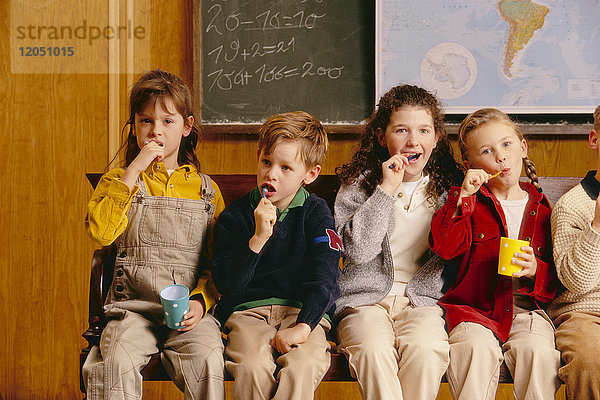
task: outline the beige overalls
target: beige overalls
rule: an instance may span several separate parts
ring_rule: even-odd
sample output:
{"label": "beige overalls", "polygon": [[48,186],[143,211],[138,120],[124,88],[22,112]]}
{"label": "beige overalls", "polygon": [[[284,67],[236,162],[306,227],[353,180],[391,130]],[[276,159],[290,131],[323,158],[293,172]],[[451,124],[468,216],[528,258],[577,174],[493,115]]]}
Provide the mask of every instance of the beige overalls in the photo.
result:
{"label": "beige overalls", "polygon": [[180,332],[166,328],[158,291],[170,284],[186,285],[192,291],[196,286],[201,272],[199,266],[201,252],[214,211],[214,205],[210,202],[215,192],[209,176],[201,174],[202,180],[202,200],[150,196],[141,180],[137,182],[139,189],[132,201],[128,215],[129,224],[118,240],[117,255],[112,282],[105,304],[107,323],[103,331],[99,345],[92,348],[83,367],[83,375],[89,399],[142,399],[142,378],[140,371],[148,362],[151,355],[161,350],[163,364],[174,382],[184,393],[184,399],[225,399],[223,376],[224,371],[223,348],[219,322],[208,312],[192,331]]}

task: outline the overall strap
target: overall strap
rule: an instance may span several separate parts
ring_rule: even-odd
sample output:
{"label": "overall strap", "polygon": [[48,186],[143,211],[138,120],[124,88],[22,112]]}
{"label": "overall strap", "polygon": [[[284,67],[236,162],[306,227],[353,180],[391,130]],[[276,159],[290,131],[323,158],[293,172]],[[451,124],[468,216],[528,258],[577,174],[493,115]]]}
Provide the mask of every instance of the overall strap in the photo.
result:
{"label": "overall strap", "polygon": [[138,179],[136,181],[136,185],[138,186],[140,194],[143,196],[148,196],[148,191],[144,182],[139,176]]}
{"label": "overall strap", "polygon": [[207,175],[202,173],[198,173],[201,178],[202,184],[202,199],[207,201],[211,201],[215,195],[216,191],[213,186],[211,178]]}
{"label": "overall strap", "polygon": [[205,201],[207,205],[206,209],[209,215],[209,221],[211,220],[215,209],[215,205],[211,202],[216,192],[215,188],[213,187],[211,178],[207,175],[199,172],[198,173],[201,178],[202,184],[202,194],[201,198]]}

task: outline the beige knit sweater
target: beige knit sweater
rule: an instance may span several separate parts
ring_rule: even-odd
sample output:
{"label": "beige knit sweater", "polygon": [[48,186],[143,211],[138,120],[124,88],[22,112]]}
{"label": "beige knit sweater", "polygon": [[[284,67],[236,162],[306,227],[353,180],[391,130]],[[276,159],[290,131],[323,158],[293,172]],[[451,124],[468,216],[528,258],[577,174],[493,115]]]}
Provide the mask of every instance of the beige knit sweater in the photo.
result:
{"label": "beige knit sweater", "polygon": [[566,288],[549,306],[548,313],[553,319],[566,312],[577,311],[600,313],[600,234],[592,229],[591,222],[594,216],[595,202],[587,193],[580,183],[560,198],[553,210],[551,220],[554,258],[559,279]]}

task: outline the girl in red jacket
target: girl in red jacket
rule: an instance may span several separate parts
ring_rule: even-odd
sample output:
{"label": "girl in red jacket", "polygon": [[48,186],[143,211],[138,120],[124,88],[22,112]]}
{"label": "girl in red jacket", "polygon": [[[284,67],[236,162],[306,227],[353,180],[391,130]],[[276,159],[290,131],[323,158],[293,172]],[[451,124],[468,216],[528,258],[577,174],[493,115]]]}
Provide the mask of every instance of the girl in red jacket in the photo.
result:
{"label": "girl in red jacket", "polygon": [[[445,310],[445,317],[449,332],[450,360],[447,377],[454,399],[494,399],[499,377],[499,368],[504,360],[514,380],[514,394],[517,399],[553,399],[560,385],[557,373],[560,363],[560,354],[555,348],[553,324],[541,308],[554,298],[557,284],[556,273],[552,259],[550,223],[551,208],[548,200],[539,187],[533,164],[527,157],[527,144],[520,130],[507,115],[497,109],[481,109],[466,117],[459,127],[459,145],[464,165],[468,170],[461,187],[452,187],[446,204],[433,216],[430,239],[431,249],[449,262],[447,266],[456,272],[456,281],[439,302]],[[500,236],[530,241],[530,246],[524,246],[514,256],[513,262],[523,268],[511,277],[497,274]],[[523,164],[531,183],[524,183],[519,180]]]}

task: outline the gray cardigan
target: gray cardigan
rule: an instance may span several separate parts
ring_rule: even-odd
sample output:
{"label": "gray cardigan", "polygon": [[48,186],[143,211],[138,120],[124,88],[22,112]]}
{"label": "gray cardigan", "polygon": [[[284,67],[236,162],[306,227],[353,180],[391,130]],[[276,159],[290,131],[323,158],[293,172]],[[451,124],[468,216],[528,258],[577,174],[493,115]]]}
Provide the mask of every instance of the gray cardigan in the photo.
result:
{"label": "gray cardigan", "polygon": [[[394,206],[395,198],[387,194],[378,186],[369,198],[360,187],[361,176],[353,185],[342,185],[336,197],[334,209],[336,228],[343,242],[344,267],[339,282],[342,293],[336,303],[336,316],[346,308],[378,303],[388,294],[393,284],[394,274],[393,262],[389,239],[394,227]],[[438,306],[438,299],[442,296],[444,260],[430,251],[430,257],[407,284],[406,293],[413,306]],[[437,205],[439,209],[447,197],[446,192],[440,198]]]}

